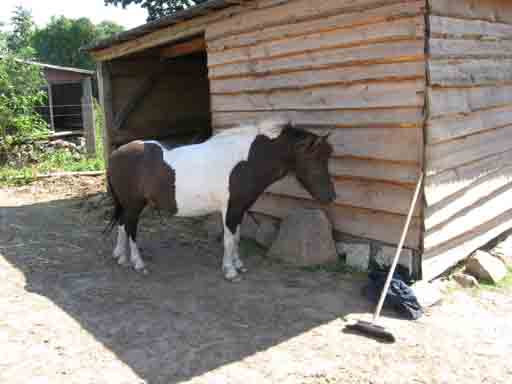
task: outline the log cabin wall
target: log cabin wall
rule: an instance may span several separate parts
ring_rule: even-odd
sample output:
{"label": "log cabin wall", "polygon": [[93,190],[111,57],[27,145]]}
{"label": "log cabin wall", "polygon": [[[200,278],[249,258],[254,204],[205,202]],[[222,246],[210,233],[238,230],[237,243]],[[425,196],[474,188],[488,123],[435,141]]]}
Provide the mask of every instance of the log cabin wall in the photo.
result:
{"label": "log cabin wall", "polygon": [[[211,97],[212,119],[214,130],[226,129],[240,123],[279,116],[321,132],[332,130],[331,141],[335,150],[329,166],[335,180],[338,198],[328,212],[337,232],[393,244],[398,242],[423,158],[423,133],[426,78],[425,59],[425,1],[385,0],[294,0],[285,2],[273,1],[277,5],[265,8],[257,7],[206,26],[206,36]],[[290,178],[271,187],[253,208],[254,212],[281,219],[295,207],[316,205],[294,179]],[[416,212],[406,243],[407,247],[420,249],[422,221],[420,208]]]}
{"label": "log cabin wall", "polygon": [[486,0],[429,0],[428,28],[430,32],[428,70],[429,83],[428,92],[428,119],[425,136],[426,144],[425,167],[427,175],[425,189],[425,219],[423,277],[430,280],[512,226],[512,192],[511,188],[512,168],[512,3],[508,1]]}
{"label": "log cabin wall", "polygon": [[[112,87],[112,106],[114,117],[114,126],[112,130],[112,144],[116,146],[135,139],[148,138],[163,139],[173,135],[177,132],[197,131],[202,128],[211,131],[209,88],[205,54],[200,53],[162,61],[161,57],[144,56],[112,60],[110,64],[110,72]],[[123,123],[119,123],[119,117],[125,109],[131,109]]]}

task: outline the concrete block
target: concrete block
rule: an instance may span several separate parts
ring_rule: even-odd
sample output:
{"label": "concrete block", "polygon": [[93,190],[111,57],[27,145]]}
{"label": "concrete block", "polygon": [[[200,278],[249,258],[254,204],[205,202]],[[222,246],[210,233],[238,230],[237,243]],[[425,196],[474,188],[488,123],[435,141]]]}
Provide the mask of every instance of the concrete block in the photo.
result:
{"label": "concrete block", "polygon": [[369,267],[370,257],[370,244],[366,243],[359,243],[337,242],[336,247],[338,254],[346,258],[346,264],[351,267],[359,271],[367,271]]}

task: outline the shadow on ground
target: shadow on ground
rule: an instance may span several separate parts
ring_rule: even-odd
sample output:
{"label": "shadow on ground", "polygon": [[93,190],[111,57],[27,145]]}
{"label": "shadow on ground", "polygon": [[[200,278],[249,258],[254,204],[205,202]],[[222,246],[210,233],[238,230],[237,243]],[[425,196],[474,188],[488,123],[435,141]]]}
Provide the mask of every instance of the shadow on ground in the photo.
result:
{"label": "shadow on ground", "polygon": [[77,198],[23,206],[0,208],[0,250],[7,261],[23,273],[26,280],[26,289],[48,298],[76,320],[85,329],[135,371],[140,378],[150,383],[177,383],[272,347],[314,328],[350,313],[370,312],[372,308],[360,295],[362,282],[322,272],[311,273],[269,262],[256,251],[243,256],[250,270],[241,283],[234,284],[223,281],[219,266],[222,250],[221,244],[208,238],[197,221],[162,220],[145,215],[139,240],[143,255],[149,259],[150,276],[141,276],[114,264],[111,259],[112,239],[101,235],[105,222],[102,212],[86,212]]}

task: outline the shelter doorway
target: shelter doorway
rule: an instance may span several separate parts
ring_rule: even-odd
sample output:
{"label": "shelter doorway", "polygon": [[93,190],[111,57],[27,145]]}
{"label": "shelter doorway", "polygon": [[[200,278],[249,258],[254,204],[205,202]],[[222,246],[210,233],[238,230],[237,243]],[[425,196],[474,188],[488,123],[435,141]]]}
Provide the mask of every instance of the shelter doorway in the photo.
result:
{"label": "shelter doorway", "polygon": [[209,84],[206,49],[203,38],[199,37],[170,45],[150,49],[129,57],[112,61],[110,70],[113,98],[112,108],[114,113],[113,127],[110,133],[112,143],[115,147],[136,139],[153,139],[181,143],[188,143],[202,141],[210,137],[212,133]]}

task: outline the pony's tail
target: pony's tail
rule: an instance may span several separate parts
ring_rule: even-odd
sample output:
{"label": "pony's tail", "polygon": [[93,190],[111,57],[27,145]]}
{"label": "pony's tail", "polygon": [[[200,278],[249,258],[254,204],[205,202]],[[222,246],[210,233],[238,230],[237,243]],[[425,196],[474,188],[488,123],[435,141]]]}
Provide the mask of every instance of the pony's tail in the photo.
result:
{"label": "pony's tail", "polygon": [[111,233],[113,229],[120,221],[121,217],[123,213],[123,208],[117,196],[116,195],[111,183],[110,178],[107,176],[109,188],[114,204],[114,208],[112,212],[110,220],[103,231],[104,236]]}

